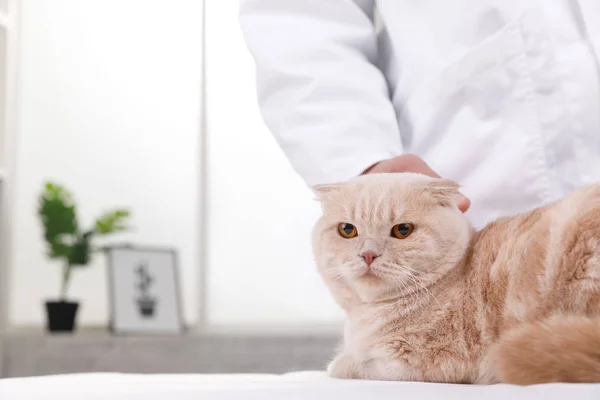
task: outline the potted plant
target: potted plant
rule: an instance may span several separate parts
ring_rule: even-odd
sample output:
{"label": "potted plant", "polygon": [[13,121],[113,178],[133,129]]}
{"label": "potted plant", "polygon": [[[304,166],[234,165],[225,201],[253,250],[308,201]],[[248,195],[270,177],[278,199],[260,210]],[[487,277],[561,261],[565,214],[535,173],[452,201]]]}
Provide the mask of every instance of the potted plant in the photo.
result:
{"label": "potted plant", "polygon": [[73,269],[87,266],[91,260],[93,250],[91,242],[95,236],[106,235],[127,230],[127,223],[130,213],[124,209],[117,209],[106,212],[96,219],[93,227],[87,230],[81,229],[77,218],[76,207],[71,193],[64,187],[55,183],[47,182],[40,194],[38,212],[42,225],[47,248],[47,254],[50,259],[56,259],[62,261],[62,275],[59,301],[46,301],[47,325],[49,332],[62,332],[74,330],[77,311],[80,305],[76,302],[68,301],[68,289]]}
{"label": "potted plant", "polygon": [[148,271],[147,265],[143,262],[135,271],[139,279],[139,280],[135,287],[139,290],[139,295],[136,300],[140,314],[143,318],[153,318],[154,316],[157,300],[156,298],[150,295],[149,290],[150,286],[153,284],[154,280]]}

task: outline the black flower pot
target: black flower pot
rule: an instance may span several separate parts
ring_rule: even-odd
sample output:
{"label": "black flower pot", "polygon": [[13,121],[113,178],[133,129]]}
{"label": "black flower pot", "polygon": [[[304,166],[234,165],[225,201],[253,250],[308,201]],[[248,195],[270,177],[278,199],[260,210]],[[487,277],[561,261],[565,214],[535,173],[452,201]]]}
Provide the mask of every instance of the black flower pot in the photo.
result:
{"label": "black flower pot", "polygon": [[156,300],[152,298],[148,297],[143,297],[137,300],[138,308],[140,313],[143,318],[150,318],[154,317],[155,310],[156,304]]}
{"label": "black flower pot", "polygon": [[76,315],[79,307],[79,303],[75,302],[60,301],[56,302],[49,301],[45,303],[47,315],[47,328],[49,332],[71,332],[74,330],[75,326]]}

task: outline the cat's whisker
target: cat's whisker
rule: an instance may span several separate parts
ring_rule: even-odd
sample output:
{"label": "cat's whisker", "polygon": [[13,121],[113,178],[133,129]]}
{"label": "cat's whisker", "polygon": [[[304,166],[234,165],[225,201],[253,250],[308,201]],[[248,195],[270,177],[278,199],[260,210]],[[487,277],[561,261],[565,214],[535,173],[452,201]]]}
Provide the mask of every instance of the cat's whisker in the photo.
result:
{"label": "cat's whisker", "polygon": [[416,277],[411,275],[411,276],[414,280],[415,284],[416,284],[422,287],[430,297],[432,297],[435,302],[437,303],[439,308],[441,309],[443,308],[440,303],[436,296],[434,295],[433,294],[423,282],[419,280],[421,278]]}
{"label": "cat's whisker", "polygon": [[417,305],[421,304],[420,299],[421,292],[422,288],[415,280],[413,276],[409,273],[405,271],[402,271],[404,274],[414,286],[416,289],[417,301]]}
{"label": "cat's whisker", "polygon": [[[407,296],[415,298],[413,302],[412,308],[408,309],[405,316],[401,322],[402,323],[407,320],[414,311],[419,309],[420,306],[422,306],[422,302],[420,301],[421,297],[421,292],[420,288],[416,285],[416,291],[409,291]],[[403,287],[408,288],[409,284],[405,280],[401,280],[396,276],[396,280],[401,283]]]}
{"label": "cat's whisker", "polygon": [[410,272],[410,275],[413,276],[419,277],[421,280],[426,281],[432,284],[435,284],[435,281],[426,276],[427,272],[423,271],[419,271],[405,266],[399,265],[390,265],[386,263],[382,263],[378,268],[383,272],[388,272],[391,274],[397,274],[399,269],[405,273]]}
{"label": "cat's whisker", "polygon": [[[417,301],[419,305],[424,306],[424,303],[419,302],[420,292],[423,291],[428,297],[433,299],[437,303],[440,308],[442,308],[438,300],[431,292],[423,282],[421,278],[415,276],[405,269],[401,269],[401,271],[415,287],[417,296]],[[398,282],[398,280],[394,278],[394,282]]]}
{"label": "cat's whisker", "polygon": [[332,268],[325,271],[323,271],[323,275],[328,278],[332,280],[338,280],[343,278],[343,269],[341,268]]}
{"label": "cat's whisker", "polygon": [[398,266],[398,267],[411,272],[413,274],[419,274],[416,276],[418,276],[422,279],[424,279],[432,283],[435,283],[435,281],[430,279],[430,278],[424,276],[422,276],[428,274],[424,271],[420,271],[404,266]]}
{"label": "cat's whisker", "polygon": [[[397,286],[402,286],[402,294],[406,295],[410,295],[414,293],[416,299],[416,303],[420,303],[421,291],[424,289],[423,284],[419,283],[413,275],[408,271],[391,267],[383,263],[383,268],[379,269],[386,278],[391,280]],[[410,282],[416,290],[411,293],[409,288],[407,291]],[[407,279],[401,279],[398,276],[398,272],[401,272]],[[431,296],[431,293],[428,291],[424,291],[426,295]]]}
{"label": "cat's whisker", "polygon": [[[408,290],[408,284],[404,281],[400,279],[396,276],[392,276],[391,279],[394,283],[396,287],[396,291],[398,296],[410,296],[413,294]],[[406,295],[405,291],[409,291],[408,295],[407,293]]]}

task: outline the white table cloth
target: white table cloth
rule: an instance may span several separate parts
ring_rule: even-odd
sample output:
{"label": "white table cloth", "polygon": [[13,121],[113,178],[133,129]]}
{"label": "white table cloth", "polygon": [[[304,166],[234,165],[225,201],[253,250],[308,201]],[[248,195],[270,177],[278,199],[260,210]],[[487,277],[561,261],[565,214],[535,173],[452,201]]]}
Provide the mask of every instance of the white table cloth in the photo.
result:
{"label": "white table cloth", "polygon": [[109,399],[116,400],[187,400],[258,399],[264,400],[287,399],[299,399],[322,400],[329,399],[352,400],[413,400],[463,400],[478,399],[493,400],[497,399],[524,400],[538,399],[551,400],[600,400],[600,384],[555,384],[524,387],[505,385],[484,386],[432,384],[405,382],[351,381],[329,379],[323,372],[309,371],[278,375],[256,374],[200,375],[146,375],[102,373],[7,379],[0,380],[0,400],[36,399],[85,400]]}

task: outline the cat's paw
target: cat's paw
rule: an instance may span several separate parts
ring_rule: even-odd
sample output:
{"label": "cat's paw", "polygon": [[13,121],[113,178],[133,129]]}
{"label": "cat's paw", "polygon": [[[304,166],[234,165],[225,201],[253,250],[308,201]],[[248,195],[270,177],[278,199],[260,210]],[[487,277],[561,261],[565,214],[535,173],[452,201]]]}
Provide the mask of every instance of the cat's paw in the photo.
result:
{"label": "cat's paw", "polygon": [[327,367],[327,372],[328,376],[333,378],[340,379],[358,379],[357,369],[357,365],[351,356],[346,355],[341,355],[337,356]]}

